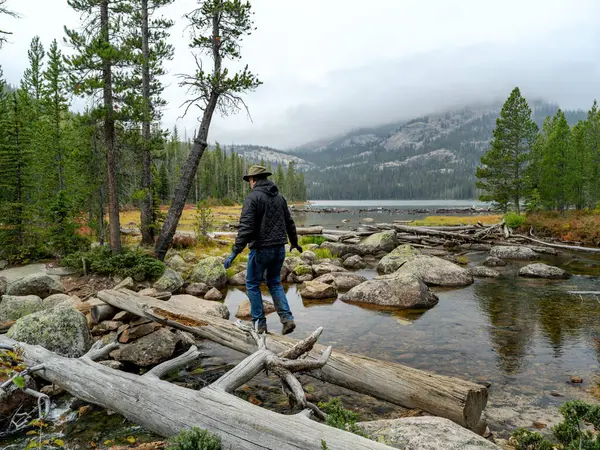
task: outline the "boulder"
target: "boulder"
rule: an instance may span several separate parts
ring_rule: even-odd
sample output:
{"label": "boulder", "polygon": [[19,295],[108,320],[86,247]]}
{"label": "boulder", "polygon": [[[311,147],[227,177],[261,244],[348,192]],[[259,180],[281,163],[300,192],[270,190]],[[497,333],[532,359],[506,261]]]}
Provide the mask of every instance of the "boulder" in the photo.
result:
{"label": "boulder", "polygon": [[168,291],[158,291],[157,289],[153,288],[147,288],[140,290],[138,293],[139,296],[145,296],[155,298],[157,299],[166,301],[170,299],[172,295],[172,293]]}
{"label": "boulder", "polygon": [[[243,320],[252,320],[251,311],[251,305],[249,300],[245,300],[240,304],[236,313],[236,317]],[[275,305],[271,302],[263,301],[263,308],[265,316],[272,313],[276,311]]]}
{"label": "boulder", "polygon": [[158,291],[167,291],[172,293],[176,292],[183,287],[184,281],[180,273],[173,269],[167,266],[162,276],[154,283],[153,287]]}
{"label": "boulder", "polygon": [[411,417],[396,419],[367,422],[359,422],[355,424],[372,439],[376,441],[383,442],[395,448],[406,450],[487,450],[497,449],[501,448],[469,430],[445,418],[429,416]]}
{"label": "boulder", "polygon": [[243,270],[245,271],[240,272],[229,278],[227,282],[229,285],[238,286],[244,286],[246,282],[246,279],[247,271]]}
{"label": "boulder", "polygon": [[319,248],[319,245],[317,244],[308,244],[305,246],[303,246],[305,250],[309,250],[312,251]]}
{"label": "boulder", "polygon": [[123,346],[117,354],[117,360],[129,362],[142,367],[155,365],[163,362],[171,358],[175,350],[179,340],[178,336],[165,328],[161,328],[156,331],[148,335],[142,337],[130,344]]}
{"label": "boulder", "polygon": [[116,284],[113,288],[113,290],[126,289],[133,290],[135,287],[135,283],[132,277],[126,277],[126,278]]}
{"label": "boulder", "polygon": [[313,266],[312,270],[317,277],[327,273],[338,272],[347,272],[347,270],[341,266],[330,262],[326,262]]}
{"label": "boulder", "polygon": [[433,307],[439,302],[438,298],[426,285],[418,276],[412,273],[399,273],[397,272],[391,275],[380,276],[362,283],[340,297],[341,300],[348,302],[354,302],[372,304],[382,306],[386,306],[403,309],[420,309]]}
{"label": "boulder", "polygon": [[383,274],[389,274],[397,271],[403,264],[417,256],[422,254],[420,251],[408,245],[401,245],[393,250],[393,251],[381,259],[378,264],[377,269],[378,273]]}
{"label": "boulder", "polygon": [[8,283],[7,279],[4,277],[0,277],[0,296],[4,295],[6,292],[7,287]]}
{"label": "boulder", "polygon": [[79,357],[83,355],[90,349],[92,342],[87,320],[83,314],[73,307],[68,305],[59,305],[51,309],[35,312],[20,319],[9,329],[7,337],[34,345],[39,345],[62,356],[71,357]]}
{"label": "boulder", "polygon": [[47,297],[42,301],[42,305],[43,309],[50,309],[60,304],[68,304],[74,306],[81,302],[81,301],[78,297],[74,297],[66,294],[54,294]]}
{"label": "boulder", "polygon": [[503,267],[507,265],[506,261],[500,258],[494,256],[491,256],[487,257],[483,264],[486,266],[491,267]]}
{"label": "boulder", "polygon": [[338,290],[343,292],[347,291],[364,282],[367,281],[367,278],[361,275],[356,274],[347,272],[333,272],[324,274],[315,279],[315,281],[335,286]]}
{"label": "boulder", "polygon": [[394,230],[390,230],[373,234],[362,241],[359,245],[362,250],[363,254],[375,254],[379,252],[390,252],[397,246],[396,233]]}
{"label": "boulder", "polygon": [[176,254],[168,260],[167,265],[169,267],[179,272],[184,272],[187,270],[188,266],[186,262],[183,258],[183,257],[178,254]]}
{"label": "boulder", "polygon": [[126,343],[131,342],[136,339],[143,337],[152,333],[161,327],[161,325],[155,322],[148,322],[125,330],[120,334],[119,339],[119,343]]}
{"label": "boulder", "polygon": [[197,297],[203,297],[210,289],[210,288],[207,284],[203,283],[193,283],[189,285],[185,288],[186,295],[187,294]]}
{"label": "boulder", "polygon": [[364,255],[364,249],[356,245],[334,242],[324,242],[321,246],[321,248],[329,249],[334,256],[343,256],[348,254],[353,255]]}
{"label": "boulder", "polygon": [[343,263],[343,267],[355,270],[363,268],[366,266],[361,256],[357,255],[353,255],[344,259]]}
{"label": "boulder", "polygon": [[471,269],[470,270],[472,276],[477,277],[481,277],[496,278],[500,277],[500,273],[496,270],[489,267],[482,266],[478,266]]}
{"label": "boulder", "polygon": [[423,255],[419,255],[403,264],[397,272],[400,273],[410,273],[414,274],[420,278],[429,286],[438,286],[451,287],[466,286],[472,284],[474,280],[469,271],[451,262],[441,258]]}
{"label": "boulder", "polygon": [[20,296],[35,295],[43,299],[53,294],[60,293],[64,293],[65,289],[58,277],[42,274],[31,274],[8,284],[6,291],[6,295]]}
{"label": "boulder", "polygon": [[336,286],[335,286],[318,281],[308,281],[303,284],[300,290],[301,297],[309,299],[318,299],[333,298],[337,297],[337,290]]}
{"label": "boulder", "polygon": [[0,323],[20,319],[20,318],[43,309],[43,303],[41,297],[34,295],[16,296],[10,295],[3,295],[0,304]]}
{"label": "boulder", "polygon": [[539,255],[534,252],[531,248],[522,246],[494,246],[490,251],[490,255],[499,258],[503,259],[522,260],[535,260],[539,258]]}
{"label": "boulder", "polygon": [[227,283],[227,276],[226,271],[223,265],[223,259],[218,257],[208,257],[198,262],[194,267],[190,278],[190,282],[195,283],[205,283],[210,287],[214,287],[218,289],[223,289]]}
{"label": "boulder", "polygon": [[315,253],[309,250],[306,250],[301,254],[300,258],[306,263],[310,265],[314,264],[317,260],[317,257]]}
{"label": "boulder", "polygon": [[518,273],[518,276],[524,277],[535,278],[558,279],[567,279],[571,277],[570,273],[560,268],[553,266],[548,265],[541,263],[537,263],[531,264],[521,268]]}
{"label": "boulder", "polygon": [[310,265],[304,264],[298,264],[292,271],[293,275],[300,276],[308,274],[313,275],[313,269]]}
{"label": "boulder", "polygon": [[207,300],[215,301],[219,301],[223,299],[223,296],[219,290],[215,288],[211,288],[204,296],[204,299]]}
{"label": "boulder", "polygon": [[92,328],[91,334],[95,336],[105,334],[112,331],[116,331],[124,324],[118,321],[112,320],[107,320],[101,322],[97,325]]}
{"label": "boulder", "polygon": [[226,306],[221,303],[202,299],[186,294],[181,295],[173,295],[167,303],[174,305],[190,313],[205,314],[225,319],[229,319],[229,311]]}
{"label": "boulder", "polygon": [[1,259],[0,260],[0,270],[3,270],[7,268],[9,263],[8,262],[7,260]]}

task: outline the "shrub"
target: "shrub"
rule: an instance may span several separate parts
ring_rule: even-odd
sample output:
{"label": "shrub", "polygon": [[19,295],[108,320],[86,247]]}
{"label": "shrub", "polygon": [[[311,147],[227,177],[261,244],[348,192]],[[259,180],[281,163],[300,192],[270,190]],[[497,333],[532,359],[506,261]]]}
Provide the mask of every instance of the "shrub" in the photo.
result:
{"label": "shrub", "polygon": [[349,431],[355,434],[369,438],[366,434],[356,426],[359,416],[358,414],[352,411],[345,409],[340,399],[338,398],[333,398],[327,402],[319,402],[318,406],[327,416],[325,423],[330,426],[347,431]]}
{"label": "shrub", "polygon": [[518,228],[525,223],[526,219],[525,216],[523,216],[513,212],[512,212],[505,214],[504,219],[506,224],[509,228],[516,229]]}
{"label": "shrub", "polygon": [[197,207],[197,211],[194,217],[194,229],[197,239],[203,244],[209,241],[208,233],[213,225],[214,217],[207,201],[203,201],[198,203]]}
{"label": "shrub", "polygon": [[325,242],[327,242],[325,238],[321,236],[304,236],[300,238],[299,244],[302,246],[312,244],[320,245]]}
{"label": "shrub", "polygon": [[196,427],[183,431],[170,440],[166,450],[222,450],[221,441],[219,437],[206,431]]}
{"label": "shrub", "polygon": [[161,276],[164,271],[165,267],[163,263],[150,255],[138,250],[132,250],[124,248],[120,254],[113,255],[109,246],[98,246],[86,252],[77,252],[67,256],[62,259],[62,264],[84,273],[84,263],[86,271],[103,275],[120,275],[125,277],[130,276],[139,279],[155,279]]}
{"label": "shrub", "polygon": [[333,255],[330,249],[322,248],[317,248],[319,249],[314,249],[313,251],[317,257],[317,259],[329,259],[333,258]]}

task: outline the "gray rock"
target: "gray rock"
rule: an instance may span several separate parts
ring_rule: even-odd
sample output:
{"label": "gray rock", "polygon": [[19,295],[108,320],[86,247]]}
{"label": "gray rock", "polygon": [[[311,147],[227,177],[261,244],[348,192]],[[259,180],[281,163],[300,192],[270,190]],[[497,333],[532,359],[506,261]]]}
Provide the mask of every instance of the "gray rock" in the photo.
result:
{"label": "gray rock", "polygon": [[343,292],[347,291],[364,282],[367,281],[367,278],[361,275],[356,274],[347,272],[330,272],[332,273],[323,274],[314,280],[326,284],[334,285],[338,290]]}
{"label": "gray rock", "polygon": [[8,266],[8,261],[1,259],[0,262],[0,270],[3,270],[7,268]]}
{"label": "gray rock", "polygon": [[419,277],[429,286],[438,286],[451,287],[466,286],[472,284],[474,280],[468,270],[464,269],[453,263],[444,259],[436,257],[423,255],[419,255],[408,261],[396,272],[401,273],[412,273]]}
{"label": "gray rock", "polygon": [[317,260],[317,257],[315,253],[309,250],[306,250],[301,254],[300,258],[306,263],[310,265],[314,264]]}
{"label": "gray rock", "polygon": [[358,422],[357,426],[374,440],[383,442],[395,448],[406,450],[475,450],[497,449],[501,448],[467,429],[445,418],[429,416],[422,417],[412,417],[388,420],[381,420],[369,422]]}
{"label": "gray rock", "polygon": [[470,269],[472,276],[477,277],[483,277],[496,278],[500,277],[500,273],[497,271],[489,267],[482,266],[478,266],[471,269]]}
{"label": "gray rock", "polygon": [[8,336],[13,339],[35,345],[39,345],[62,356],[71,357],[79,357],[83,355],[90,349],[92,342],[87,320],[83,314],[71,306],[65,305],[59,305],[49,310],[39,311],[28,315],[18,320],[8,331]]}
{"label": "gray rock", "polygon": [[361,256],[357,255],[353,255],[344,259],[343,263],[343,267],[347,268],[348,269],[355,269],[353,270],[364,268],[366,265],[363,260]]}
{"label": "gray rock", "polygon": [[0,296],[5,294],[7,288],[8,282],[6,278],[6,277],[1,276],[3,277],[0,277]]}
{"label": "gray rock", "polygon": [[333,298],[337,297],[337,290],[336,286],[335,286],[317,281],[306,281],[302,286],[300,290],[300,294],[303,298],[312,299],[318,299]]}
{"label": "gray rock", "polygon": [[167,266],[162,276],[154,283],[153,287],[158,291],[167,291],[172,293],[176,292],[183,287],[184,281],[180,273],[173,269]]}
{"label": "gray rock", "polygon": [[395,272],[404,264],[408,261],[414,259],[416,256],[421,255],[420,251],[408,245],[401,245],[380,260],[377,266],[378,273],[383,274],[389,274]]}
{"label": "gray rock", "polygon": [[194,267],[190,279],[191,283],[205,283],[210,287],[214,287],[218,289],[223,289],[227,283],[227,278],[226,271],[223,265],[223,259],[216,257],[209,257],[199,261]]}
{"label": "gray rock", "polygon": [[553,266],[548,265],[541,263],[534,263],[521,268],[518,273],[519,276],[524,277],[535,278],[558,279],[567,279],[571,277],[570,273],[560,268]]}
{"label": "gray rock", "polygon": [[324,262],[313,266],[312,270],[317,277],[328,273],[337,272],[348,272],[344,267],[338,265],[331,262]]}
{"label": "gray rock", "polygon": [[206,300],[219,301],[223,299],[223,296],[219,290],[215,288],[211,288],[204,296],[205,301]]}
{"label": "gray rock", "polygon": [[532,260],[539,259],[539,255],[534,252],[531,248],[522,246],[496,246],[491,249],[490,254],[492,256],[503,259],[522,260]]}
{"label": "gray rock", "polygon": [[289,275],[293,277],[295,283],[302,283],[308,281],[312,281],[314,278],[315,277],[311,274],[313,273],[308,273],[301,275],[297,276],[293,274]]}
{"label": "gray rock", "polygon": [[189,312],[193,313],[211,315],[225,319],[229,319],[229,310],[224,304],[217,302],[202,299],[186,294],[182,294],[180,295],[173,295],[168,303]]}
{"label": "gray rock", "polygon": [[126,278],[120,281],[114,286],[113,290],[126,289],[133,290],[135,287],[135,283],[132,277],[126,277]]}
{"label": "gray rock", "polygon": [[60,304],[64,304],[75,305],[80,302],[80,299],[66,294],[53,294],[53,295],[46,297],[42,302],[43,309],[49,309],[54,307]]}
{"label": "gray rock", "polygon": [[370,236],[363,240],[359,245],[362,250],[363,254],[374,254],[380,252],[391,252],[397,245],[396,232],[392,230],[388,230],[383,232],[377,233]]}
{"label": "gray rock", "polygon": [[42,299],[35,295],[16,296],[10,295],[3,295],[0,304],[0,323],[19,319],[23,317],[43,309]]}
{"label": "gray rock", "polygon": [[316,249],[320,247],[319,246],[318,244],[309,244],[305,246],[304,246],[306,250],[310,250],[311,251]]}
{"label": "gray rock", "polygon": [[106,360],[104,361],[99,361],[98,363],[114,370],[121,370],[123,369],[123,365],[121,362],[113,360]]}
{"label": "gray rock", "polygon": [[246,282],[246,279],[247,271],[243,270],[245,271],[240,272],[229,278],[227,282],[229,285],[236,286],[244,286]]}
{"label": "gray rock", "polygon": [[334,242],[324,242],[321,246],[321,248],[329,249],[334,256],[343,256],[348,254],[353,255],[364,255],[364,251],[360,246],[356,245]]}
{"label": "gray rock", "polygon": [[467,250],[480,251],[489,251],[493,247],[489,244],[475,243],[464,243],[466,244],[461,244],[460,247]]}
{"label": "gray rock", "polygon": [[107,320],[101,322],[92,328],[91,334],[96,336],[105,334],[112,331],[117,331],[123,324],[122,322],[113,320]]}
{"label": "gray rock", "polygon": [[197,297],[203,297],[210,289],[210,288],[207,284],[203,283],[193,283],[189,285],[185,288],[186,295],[187,294]]}
{"label": "gray rock", "polygon": [[138,293],[139,296],[145,296],[155,298],[157,299],[166,301],[170,299],[172,295],[172,293],[168,291],[158,291],[157,289],[153,288],[147,288],[140,290]]}
{"label": "gray rock", "polygon": [[[240,304],[236,313],[236,317],[243,320],[248,320],[252,319],[251,312],[251,305],[249,300],[245,300]],[[276,311],[275,305],[271,302],[263,301],[263,308],[265,316],[272,313]]]}
{"label": "gray rock", "polygon": [[179,339],[177,335],[164,328],[161,328],[156,331],[148,335],[142,337],[130,344],[123,346],[118,354],[118,360],[130,362],[138,366],[143,367],[154,365],[170,359],[174,352]]}
{"label": "gray rock", "polygon": [[342,301],[364,303],[406,309],[416,308],[417,309],[434,307],[438,302],[438,298],[425,284],[417,275],[410,273],[401,273],[397,272],[391,275],[380,276],[362,283],[340,297]]}
{"label": "gray rock", "polygon": [[486,266],[491,267],[503,267],[507,265],[506,261],[497,257],[493,256],[488,256],[490,257],[487,257],[483,264]]}
{"label": "gray rock", "polygon": [[187,270],[188,266],[186,262],[183,258],[183,257],[178,254],[176,254],[168,260],[167,265],[173,269],[179,272],[184,272]]}
{"label": "gray rock", "polygon": [[29,295],[35,295],[43,299],[53,294],[60,293],[64,293],[65,289],[58,277],[42,274],[32,274],[12,282],[7,286],[6,293],[8,295],[22,296]]}

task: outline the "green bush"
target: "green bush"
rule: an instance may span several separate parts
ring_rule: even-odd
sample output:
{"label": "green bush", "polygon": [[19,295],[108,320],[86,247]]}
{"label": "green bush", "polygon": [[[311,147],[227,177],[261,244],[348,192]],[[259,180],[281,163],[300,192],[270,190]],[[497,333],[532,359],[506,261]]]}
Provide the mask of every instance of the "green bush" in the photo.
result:
{"label": "green bush", "polygon": [[102,275],[118,275],[126,277],[130,276],[137,279],[155,279],[159,277],[163,274],[165,267],[163,263],[150,255],[139,250],[133,250],[124,248],[121,253],[117,255],[113,255],[109,246],[98,246],[86,252],[77,252],[65,257],[61,261],[63,265],[77,270],[83,272],[85,263],[85,270],[92,273],[96,273]]}
{"label": "green bush", "polygon": [[325,248],[318,248],[313,250],[313,251],[317,257],[317,259],[329,259],[333,258],[333,254],[332,253],[329,249]]}
{"label": "green bush", "polygon": [[166,450],[222,450],[221,441],[219,437],[206,431],[196,427],[183,431],[169,441],[169,444]]}
{"label": "green bush", "polygon": [[359,418],[358,414],[352,411],[345,409],[340,399],[338,398],[333,398],[327,402],[319,402],[318,406],[327,416],[325,423],[330,426],[350,432],[368,438],[368,436],[355,425]]}
{"label": "green bush", "polygon": [[327,242],[325,238],[321,236],[304,236],[300,238],[299,244],[302,246],[312,244],[320,245],[325,242]]}
{"label": "green bush", "polygon": [[505,214],[504,219],[506,224],[509,228],[516,229],[518,228],[525,223],[526,219],[526,217],[513,212],[512,212]]}

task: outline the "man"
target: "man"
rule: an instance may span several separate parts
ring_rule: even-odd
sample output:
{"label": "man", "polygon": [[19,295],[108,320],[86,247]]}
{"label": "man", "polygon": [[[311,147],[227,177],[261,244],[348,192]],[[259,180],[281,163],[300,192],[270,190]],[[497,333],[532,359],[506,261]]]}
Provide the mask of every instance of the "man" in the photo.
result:
{"label": "man", "polygon": [[250,251],[247,267],[246,285],[251,307],[252,320],[260,333],[267,333],[267,327],[260,288],[266,271],[266,282],[282,325],[282,334],[290,334],[296,327],[280,278],[280,274],[286,255],[285,245],[288,237],[292,248],[302,253],[302,249],[299,245],[296,227],[288,208],[287,202],[273,182],[266,178],[271,175],[263,166],[253,165],[242,178],[250,184],[251,191],[245,200],[242,210],[237,238],[231,253],[226,259],[224,265],[226,269],[230,267],[236,257],[248,244]]}

